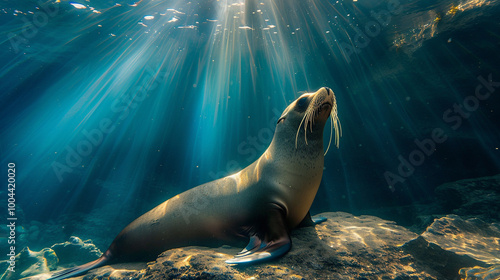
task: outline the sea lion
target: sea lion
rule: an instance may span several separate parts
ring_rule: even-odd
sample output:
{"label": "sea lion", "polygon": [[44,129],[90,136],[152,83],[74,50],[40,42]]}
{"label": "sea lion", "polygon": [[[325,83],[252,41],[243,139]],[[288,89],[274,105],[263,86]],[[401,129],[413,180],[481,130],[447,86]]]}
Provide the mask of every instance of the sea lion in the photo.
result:
{"label": "sea lion", "polygon": [[277,122],[276,128],[272,142],[260,158],[244,169],[234,174],[196,187],[171,198],[138,218],[121,231],[104,254],[98,259],[92,262],[56,273],[49,279],[58,280],[79,275],[91,269],[107,264],[129,261],[152,261],[161,253],[169,249],[193,245],[202,245],[211,246],[223,244],[239,244],[246,239],[248,245],[233,258],[225,262],[229,264],[249,264],[270,260],[286,254],[291,248],[290,230],[298,226],[315,224],[308,213],[321,181],[324,163],[323,140],[323,132],[326,121],[331,117],[332,127],[330,134],[330,143],[333,129],[335,129],[335,141],[338,148],[340,124],[337,115],[337,105],[333,91],[328,88],[321,88],[317,92],[303,94],[286,108]]}

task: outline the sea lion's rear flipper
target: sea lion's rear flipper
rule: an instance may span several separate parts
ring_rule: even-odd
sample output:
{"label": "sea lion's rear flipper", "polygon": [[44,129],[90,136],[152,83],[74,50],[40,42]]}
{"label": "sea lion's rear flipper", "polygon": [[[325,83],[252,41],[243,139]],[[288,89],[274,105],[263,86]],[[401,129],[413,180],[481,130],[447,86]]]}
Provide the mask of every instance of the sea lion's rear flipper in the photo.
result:
{"label": "sea lion's rear flipper", "polygon": [[232,259],[226,260],[226,263],[231,264],[253,264],[268,261],[279,257],[287,253],[291,247],[291,241],[288,230],[285,223],[285,212],[281,206],[273,205],[266,216],[265,221],[260,228],[260,231],[251,236],[248,245]]}
{"label": "sea lion's rear flipper", "polygon": [[319,216],[321,217],[316,217],[312,218],[312,220],[315,226],[316,225],[324,222],[328,219],[325,217]]}
{"label": "sea lion's rear flipper", "polygon": [[297,227],[299,228],[304,227],[314,226],[317,224],[319,224],[327,220],[327,218],[323,217],[316,217],[312,218],[310,214],[310,212],[309,211],[301,222]]}
{"label": "sea lion's rear flipper", "polygon": [[108,252],[104,254],[98,259],[94,261],[75,267],[63,270],[55,273],[48,279],[46,280],[60,280],[81,275],[90,270],[104,265],[108,262],[109,258]]}

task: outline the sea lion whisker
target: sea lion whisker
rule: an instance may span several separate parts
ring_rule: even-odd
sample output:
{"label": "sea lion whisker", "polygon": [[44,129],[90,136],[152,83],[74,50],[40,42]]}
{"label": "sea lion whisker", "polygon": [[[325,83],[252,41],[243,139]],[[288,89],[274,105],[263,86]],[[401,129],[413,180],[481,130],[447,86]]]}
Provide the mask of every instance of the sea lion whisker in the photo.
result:
{"label": "sea lion whisker", "polygon": [[312,132],[312,120],[314,117],[314,111],[309,111],[308,117],[307,120],[307,124],[310,131]]}
{"label": "sea lion whisker", "polygon": [[301,121],[297,130],[295,142],[295,148],[297,149],[298,136],[299,134],[300,128],[302,125],[307,115],[308,114],[305,114]]}
{"label": "sea lion whisker", "polygon": [[337,104],[336,106],[336,102],[334,106],[332,109],[331,114],[335,131],[335,143],[337,147],[338,149],[339,147],[339,142],[340,138],[342,135],[342,129],[340,121],[338,117]]}
{"label": "sea lion whisker", "polygon": [[315,123],[315,119],[318,115],[318,110],[315,110],[313,114],[311,127],[310,128],[311,133],[312,131],[312,127]]}
{"label": "sea lion whisker", "polygon": [[308,109],[306,112],[306,116],[307,116],[304,128],[304,136],[306,145],[308,145],[307,138],[307,127],[310,126],[311,110]]}
{"label": "sea lion whisker", "polygon": [[311,121],[312,125],[311,123],[310,131],[312,132],[312,127],[315,123],[315,120],[318,115],[318,111],[316,110],[315,110],[312,118]]}
{"label": "sea lion whisker", "polygon": [[324,154],[325,157],[328,152],[331,144],[333,130],[334,124],[333,116],[332,112],[334,111],[331,111],[330,114],[330,119],[331,121],[329,142],[326,150]]}

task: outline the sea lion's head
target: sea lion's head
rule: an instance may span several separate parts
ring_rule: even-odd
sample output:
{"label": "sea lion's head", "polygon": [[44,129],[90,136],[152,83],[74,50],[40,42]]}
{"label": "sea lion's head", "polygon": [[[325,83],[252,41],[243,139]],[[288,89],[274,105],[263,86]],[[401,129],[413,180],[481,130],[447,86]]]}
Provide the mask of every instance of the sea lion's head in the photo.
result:
{"label": "sea lion's head", "polygon": [[[313,93],[306,93],[302,95],[285,109],[277,123],[274,142],[276,139],[277,148],[289,152],[295,149],[295,153],[306,153],[310,156],[316,155],[320,151],[323,155],[323,131],[328,118],[331,118],[332,123],[330,137],[330,143],[332,136],[333,130],[335,130],[335,143],[337,147],[339,143],[340,129],[340,123],[337,114],[337,106],[336,99],[332,90],[328,88],[324,87]],[[328,151],[330,144],[329,142],[327,150]]]}

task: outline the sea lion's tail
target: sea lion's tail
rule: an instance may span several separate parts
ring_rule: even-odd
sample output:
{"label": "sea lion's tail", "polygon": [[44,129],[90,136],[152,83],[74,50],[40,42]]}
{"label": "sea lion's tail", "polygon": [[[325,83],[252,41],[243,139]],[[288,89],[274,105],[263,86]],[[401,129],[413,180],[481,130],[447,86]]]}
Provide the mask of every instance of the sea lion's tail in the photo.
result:
{"label": "sea lion's tail", "polygon": [[67,269],[54,273],[48,280],[60,280],[81,275],[90,270],[104,265],[109,262],[111,254],[108,251],[105,253],[99,258],[98,259],[82,265]]}

